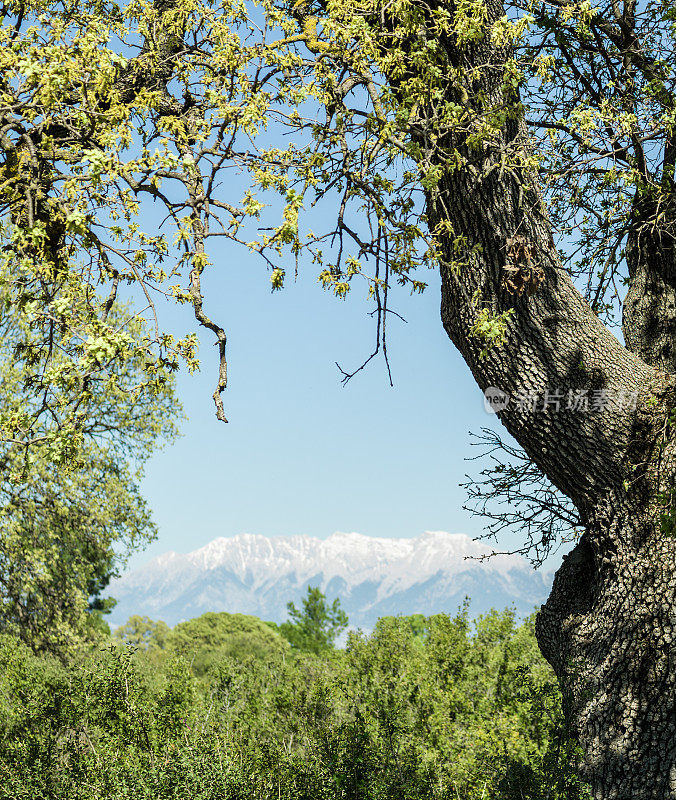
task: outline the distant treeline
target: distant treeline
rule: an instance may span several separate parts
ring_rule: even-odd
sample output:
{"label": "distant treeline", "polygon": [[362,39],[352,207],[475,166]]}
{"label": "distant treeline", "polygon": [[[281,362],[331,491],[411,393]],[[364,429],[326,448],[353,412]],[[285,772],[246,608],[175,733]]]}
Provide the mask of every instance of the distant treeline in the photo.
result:
{"label": "distant treeline", "polygon": [[170,629],[163,623],[135,616],[100,648],[84,647],[65,661],[35,653],[10,635],[0,636],[0,797],[15,800],[131,800],[163,798],[197,800],[576,800],[591,797],[575,776],[576,747],[564,730],[556,681],[535,643],[532,618],[517,626],[513,611],[492,612],[471,624],[466,606],[453,617],[445,615],[381,618],[371,635],[350,633],[344,650],[333,649],[333,641],[348,622],[337,602],[330,606],[318,589],[310,589],[301,609],[290,606],[290,619],[282,627],[240,614],[210,613]]}

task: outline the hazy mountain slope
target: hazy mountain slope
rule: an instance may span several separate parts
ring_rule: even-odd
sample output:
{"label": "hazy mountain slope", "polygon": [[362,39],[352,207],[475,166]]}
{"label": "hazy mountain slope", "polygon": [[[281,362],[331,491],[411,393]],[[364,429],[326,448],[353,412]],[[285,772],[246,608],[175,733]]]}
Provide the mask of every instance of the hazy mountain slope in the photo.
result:
{"label": "hazy mountain slope", "polygon": [[519,615],[526,615],[545,600],[551,586],[552,574],[534,571],[525,559],[515,556],[497,556],[483,563],[465,557],[482,555],[488,548],[463,534],[427,532],[413,539],[373,538],[354,533],[337,533],[324,540],[305,536],[267,537],[247,534],[218,539],[188,554],[169,552],[110,583],[110,594],[119,600],[110,620],[114,626],[136,613],[164,620],[171,625],[209,611],[241,612],[280,622],[286,618],[286,602],[299,602],[308,585],[319,585],[329,598],[339,596],[352,625],[370,629],[380,615],[455,612],[466,594],[472,598],[471,615],[514,604]]}

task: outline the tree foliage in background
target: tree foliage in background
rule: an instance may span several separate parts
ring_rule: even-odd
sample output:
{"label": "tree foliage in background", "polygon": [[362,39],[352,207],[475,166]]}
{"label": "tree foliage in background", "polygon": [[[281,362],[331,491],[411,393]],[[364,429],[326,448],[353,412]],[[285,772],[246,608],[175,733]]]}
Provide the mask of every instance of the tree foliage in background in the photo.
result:
{"label": "tree foliage in background", "polygon": [[301,610],[292,601],[287,604],[289,620],[278,626],[279,633],[288,640],[291,646],[300,650],[318,654],[333,648],[337,638],[347,627],[349,621],[347,615],[342,609],[338,597],[330,605],[319,587],[308,586],[307,595],[302,601]]}
{"label": "tree foliage in background", "polygon": [[165,647],[169,653],[180,654],[191,664],[195,674],[201,677],[208,675],[222,661],[229,658],[241,660],[258,659],[265,661],[275,661],[283,658],[288,649],[287,642],[267,625],[254,616],[221,612],[207,612],[199,617],[177,624],[167,636]]}
{"label": "tree foliage in background", "polygon": [[0,631],[14,633],[35,649],[61,653],[80,639],[96,635],[96,621],[111,608],[111,602],[98,598],[112,576],[116,574],[124,551],[143,545],[155,536],[156,531],[133,477],[126,466],[115,462],[111,453],[97,451],[91,447],[83,451],[90,461],[88,470],[67,476],[60,468],[42,461],[34,464],[35,484],[17,486],[5,484],[0,521]]}
{"label": "tree foliage in background", "polygon": [[146,616],[132,615],[125,624],[115,629],[113,636],[129,646],[145,651],[151,651],[156,648],[161,649],[165,647],[170,631],[169,627],[163,620],[155,621]]}

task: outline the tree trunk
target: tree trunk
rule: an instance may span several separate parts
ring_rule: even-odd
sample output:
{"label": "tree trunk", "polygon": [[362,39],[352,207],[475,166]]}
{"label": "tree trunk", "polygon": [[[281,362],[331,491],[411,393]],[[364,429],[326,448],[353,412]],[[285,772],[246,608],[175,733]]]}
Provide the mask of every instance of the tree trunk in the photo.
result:
{"label": "tree trunk", "polygon": [[[443,177],[436,190],[426,193],[431,227],[445,220],[454,229],[443,245],[441,317],[448,335],[461,352],[480,388],[498,387],[513,397],[498,418],[550,480],[574,501],[586,526],[583,536],[557,572],[551,596],[537,618],[536,633],[541,649],[560,679],[567,723],[586,754],[582,772],[599,800],[663,800],[676,797],[676,540],[661,531],[659,491],[673,491],[676,454],[667,419],[675,405],[676,391],[670,345],[671,331],[657,325],[658,343],[652,342],[646,313],[659,314],[659,280],[652,279],[650,303],[641,299],[641,282],[636,278],[633,294],[639,297],[629,314],[637,342],[630,352],[607,330],[575,288],[554,247],[544,205],[526,170],[504,168],[504,152],[528,154],[523,120],[515,119],[504,126],[501,137],[476,154],[457,133],[448,134],[444,148],[460,150],[468,163]],[[451,63],[475,70],[473,89],[450,85],[447,98],[477,112],[476,68],[481,76],[481,88],[494,106],[505,105],[499,68],[510,54],[486,39],[461,47],[451,39],[442,42]],[[481,356],[485,345],[472,331],[482,306],[497,314],[513,309],[505,344]],[[652,248],[635,247],[633,275],[659,274],[663,265],[653,257],[647,268],[640,259]],[[468,263],[457,272],[448,265],[457,257],[457,237],[464,237]],[[488,0],[489,22],[505,14],[499,0]],[[569,398],[586,396],[590,407],[567,407]],[[529,402],[537,393],[539,400],[534,409]]]}
{"label": "tree trunk", "polygon": [[[640,201],[635,204],[634,223],[627,242],[626,255],[631,283],[623,305],[623,332],[626,345],[648,363],[672,374],[676,373],[676,243],[674,239],[674,222],[669,226],[671,230],[656,224],[658,217],[666,212],[656,204]],[[674,217],[674,209],[668,209],[669,217]]]}
{"label": "tree trunk", "polygon": [[552,593],[537,619],[536,632],[540,647],[559,678],[564,697],[564,712],[572,733],[576,735],[586,755],[582,776],[590,782],[596,798],[638,799],[676,798],[676,562],[673,539],[665,538],[660,531],[657,507],[640,497],[631,498],[615,490],[599,500],[591,515],[582,539],[557,572]]}

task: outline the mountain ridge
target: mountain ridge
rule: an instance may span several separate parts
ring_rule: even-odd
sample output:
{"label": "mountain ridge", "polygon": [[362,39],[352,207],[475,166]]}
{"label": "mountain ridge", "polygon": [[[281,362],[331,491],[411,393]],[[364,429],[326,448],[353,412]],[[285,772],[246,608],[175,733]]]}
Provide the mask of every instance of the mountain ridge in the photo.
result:
{"label": "mountain ridge", "polygon": [[525,559],[514,555],[498,555],[484,561],[478,559],[491,550],[462,533],[427,531],[414,538],[398,539],[337,532],[325,539],[299,535],[276,537],[248,534],[218,538],[189,553],[166,552],[154,558],[142,566],[110,582],[109,593],[119,601],[111,616],[111,625],[121,625],[132,613],[143,614],[173,624],[208,611],[242,612],[281,623],[286,617],[286,602],[299,603],[309,585],[318,585],[331,601],[337,595],[350,618],[351,626],[371,629],[378,617],[388,614],[455,612],[467,594],[471,597],[470,613],[474,616],[495,607],[514,606],[518,615],[526,616],[548,597],[553,574],[534,571]]}

